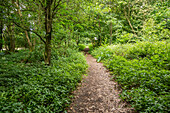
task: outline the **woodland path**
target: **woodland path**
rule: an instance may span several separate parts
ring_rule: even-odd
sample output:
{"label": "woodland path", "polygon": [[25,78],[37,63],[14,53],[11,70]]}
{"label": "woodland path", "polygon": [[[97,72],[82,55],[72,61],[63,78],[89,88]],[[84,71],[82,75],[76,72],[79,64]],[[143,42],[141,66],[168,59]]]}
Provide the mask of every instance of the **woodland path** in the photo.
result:
{"label": "woodland path", "polygon": [[76,91],[72,92],[75,96],[69,109],[68,108],[68,113],[134,113],[134,111],[131,107],[130,109],[130,105],[125,102],[122,101],[119,97],[120,90],[118,90],[118,84],[112,80],[111,80],[109,71],[104,67],[102,63],[97,63],[96,60],[91,55],[87,54],[86,57],[87,62],[89,66],[88,73],[87,71],[88,76],[84,76],[82,82]]}

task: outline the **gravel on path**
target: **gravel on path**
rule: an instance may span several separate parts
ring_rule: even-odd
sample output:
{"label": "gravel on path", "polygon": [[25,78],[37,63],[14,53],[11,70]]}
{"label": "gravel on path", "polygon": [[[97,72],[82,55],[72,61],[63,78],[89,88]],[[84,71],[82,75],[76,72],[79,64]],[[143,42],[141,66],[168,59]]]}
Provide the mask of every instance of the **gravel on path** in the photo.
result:
{"label": "gravel on path", "polygon": [[97,63],[96,60],[91,55],[87,54],[86,57],[87,62],[89,66],[88,73],[87,71],[88,76],[84,76],[84,77],[79,87],[73,93],[75,97],[73,99],[69,109],[68,108],[68,113],[135,113],[134,109],[127,103],[122,101],[119,96],[120,92],[119,87],[118,89],[118,84],[112,80],[111,80],[109,71],[104,67],[102,63]]}

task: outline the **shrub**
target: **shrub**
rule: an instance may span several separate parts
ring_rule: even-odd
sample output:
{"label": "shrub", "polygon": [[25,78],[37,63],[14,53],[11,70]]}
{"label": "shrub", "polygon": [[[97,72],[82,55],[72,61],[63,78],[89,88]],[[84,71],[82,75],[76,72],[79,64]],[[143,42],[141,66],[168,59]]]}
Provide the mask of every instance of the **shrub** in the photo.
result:
{"label": "shrub", "polygon": [[88,45],[89,49],[89,53],[91,53],[93,49],[94,48],[92,44],[90,44]]}
{"label": "shrub", "polygon": [[83,44],[79,44],[78,46],[80,51],[82,51],[87,47]]}

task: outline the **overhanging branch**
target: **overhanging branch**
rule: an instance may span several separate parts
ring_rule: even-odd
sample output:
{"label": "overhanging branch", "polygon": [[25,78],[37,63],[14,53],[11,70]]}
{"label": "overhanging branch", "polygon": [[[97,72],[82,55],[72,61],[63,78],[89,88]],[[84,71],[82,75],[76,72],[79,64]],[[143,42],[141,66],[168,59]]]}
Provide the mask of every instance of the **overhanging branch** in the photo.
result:
{"label": "overhanging branch", "polygon": [[56,3],[58,4],[54,7],[53,12],[55,11],[60,4],[60,2],[63,0],[60,0]]}
{"label": "overhanging branch", "polygon": [[41,5],[41,7],[45,7],[44,6],[40,0],[39,1],[39,2]]}
{"label": "overhanging branch", "polygon": [[25,27],[23,27],[19,24],[14,21],[12,22],[19,27],[24,30],[29,31],[35,34],[45,43],[46,43],[44,39],[43,39],[41,35],[40,35],[36,32]]}
{"label": "overhanging branch", "polygon": [[[66,2],[66,1],[61,2],[62,0],[60,0],[57,2],[57,5],[54,8],[52,13],[52,18],[54,18],[55,15],[60,8],[58,8],[60,4],[60,5]],[[57,9],[58,8],[58,9]]]}

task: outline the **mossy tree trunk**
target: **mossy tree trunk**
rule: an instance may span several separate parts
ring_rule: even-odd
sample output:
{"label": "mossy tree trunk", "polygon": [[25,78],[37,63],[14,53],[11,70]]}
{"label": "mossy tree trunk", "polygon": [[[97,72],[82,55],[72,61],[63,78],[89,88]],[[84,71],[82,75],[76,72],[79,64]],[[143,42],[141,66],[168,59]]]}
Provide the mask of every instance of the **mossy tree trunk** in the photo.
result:
{"label": "mossy tree trunk", "polygon": [[46,38],[45,49],[45,63],[46,65],[50,65],[51,59],[51,40],[52,36],[51,38],[52,30],[52,10],[51,6],[52,4],[52,0],[47,0],[46,3],[47,5],[45,9],[45,25],[46,33],[45,40]]}

